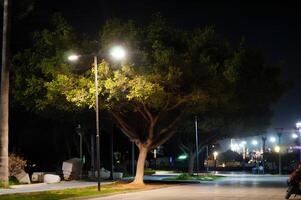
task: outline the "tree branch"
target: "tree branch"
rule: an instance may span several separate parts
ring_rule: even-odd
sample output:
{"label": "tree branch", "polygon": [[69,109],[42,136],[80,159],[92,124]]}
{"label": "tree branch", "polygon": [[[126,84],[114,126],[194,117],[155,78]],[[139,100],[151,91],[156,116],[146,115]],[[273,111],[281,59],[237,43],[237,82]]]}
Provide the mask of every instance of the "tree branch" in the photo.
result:
{"label": "tree branch", "polygon": [[131,127],[129,127],[127,123],[124,121],[120,115],[114,112],[111,112],[111,113],[118,123],[119,126],[124,133],[126,135],[131,139],[129,140],[133,140],[138,138],[138,136],[139,135],[135,134],[135,130],[134,132]]}
{"label": "tree branch", "polygon": [[169,132],[162,137],[162,135],[157,137],[157,139],[153,142],[152,143],[150,146],[150,149],[152,149],[163,144],[171,138],[175,133],[175,131],[171,131]]}
{"label": "tree branch", "polygon": [[139,107],[140,106],[136,106],[137,110],[139,113],[139,115],[140,113],[142,117],[149,123],[150,123],[150,121],[146,115]]}
{"label": "tree branch", "polygon": [[184,153],[189,151],[190,150],[187,146],[182,143],[180,143],[179,147]]}
{"label": "tree branch", "polygon": [[158,134],[158,136],[159,136],[171,130],[181,118],[183,116],[184,112],[183,110],[175,119],[175,120],[170,123],[169,126],[168,126],[160,131]]}

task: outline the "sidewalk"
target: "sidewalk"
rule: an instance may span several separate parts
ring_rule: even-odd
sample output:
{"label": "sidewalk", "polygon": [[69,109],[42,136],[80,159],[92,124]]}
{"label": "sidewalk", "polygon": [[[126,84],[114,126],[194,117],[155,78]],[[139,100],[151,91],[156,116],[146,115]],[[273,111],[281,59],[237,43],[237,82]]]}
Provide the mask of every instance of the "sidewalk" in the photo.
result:
{"label": "sidewalk", "polygon": [[[42,183],[23,185],[19,185],[11,186],[11,188],[9,189],[0,189],[0,195],[6,194],[21,193],[37,192],[55,190],[62,190],[70,188],[80,188],[84,187],[97,186],[97,182],[93,182],[75,181],[63,181],[59,183],[50,184]],[[115,182],[109,182],[105,181],[107,182],[102,182],[101,185],[110,184]]]}

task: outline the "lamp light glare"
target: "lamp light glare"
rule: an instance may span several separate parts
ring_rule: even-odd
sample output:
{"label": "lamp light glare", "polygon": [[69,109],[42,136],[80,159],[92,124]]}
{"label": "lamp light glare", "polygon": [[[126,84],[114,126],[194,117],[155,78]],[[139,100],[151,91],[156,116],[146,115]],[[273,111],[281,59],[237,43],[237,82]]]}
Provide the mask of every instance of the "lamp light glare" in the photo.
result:
{"label": "lamp light glare", "polygon": [[271,143],[275,143],[276,142],[276,138],[275,137],[271,137],[270,140]]}
{"label": "lamp light glare", "polygon": [[117,60],[121,60],[125,58],[126,57],[126,53],[125,49],[121,46],[116,46],[112,48],[110,54],[112,57],[113,58]]}
{"label": "lamp light glare", "polygon": [[68,58],[69,61],[77,61],[79,58],[79,56],[74,54],[75,55],[70,55]]}
{"label": "lamp light glare", "polygon": [[254,146],[258,145],[258,144],[257,140],[253,140],[252,143]]}
{"label": "lamp light glare", "polygon": [[218,152],[216,151],[213,152],[214,158],[215,161],[218,155]]}
{"label": "lamp light glare", "polygon": [[292,135],[293,140],[294,139],[298,138],[298,135],[294,133]]}
{"label": "lamp light glare", "polygon": [[275,152],[279,153],[280,151],[280,145],[279,147],[278,145],[274,147]]}

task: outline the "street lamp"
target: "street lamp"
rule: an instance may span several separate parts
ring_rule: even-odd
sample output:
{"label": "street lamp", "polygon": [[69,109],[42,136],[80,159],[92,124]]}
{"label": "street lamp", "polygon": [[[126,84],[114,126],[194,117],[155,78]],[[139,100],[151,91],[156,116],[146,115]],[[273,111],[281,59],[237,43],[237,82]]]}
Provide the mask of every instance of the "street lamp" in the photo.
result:
{"label": "street lamp", "polygon": [[281,176],[282,170],[282,165],[281,150],[280,146],[281,144],[281,139],[283,128],[276,128],[278,139],[278,144],[275,148],[275,150],[278,154],[279,158],[279,173]]}
{"label": "street lamp", "polygon": [[300,155],[299,159],[300,163],[301,161],[301,147],[300,149],[301,141],[301,122],[297,122],[296,125],[297,130],[298,128],[299,134],[299,145],[300,154],[299,157]]}
{"label": "street lamp", "polygon": [[198,147],[199,149],[198,144],[198,123],[197,116],[195,116],[195,136],[196,152],[196,156],[197,172],[197,178],[199,174],[199,151]]}
{"label": "street lamp", "polygon": [[275,143],[276,142],[276,138],[272,136],[271,138],[270,136],[270,141],[271,143]]}
{"label": "street lamp", "polygon": [[[99,96],[98,87],[98,65],[97,56],[95,53],[93,56],[94,63],[95,87],[95,101],[96,121],[96,153],[97,159],[96,161],[97,173],[98,191],[100,191],[100,142],[99,119],[99,111],[98,104],[99,106],[98,94]],[[121,47],[123,46],[115,46],[110,50],[110,54],[113,59],[117,60],[121,60],[125,58],[126,54],[125,50]],[[77,61],[80,57],[80,55],[73,54],[68,57],[68,60],[73,62]]]}
{"label": "street lamp", "polygon": [[292,137],[294,139],[298,138],[298,136],[295,132],[294,134],[293,132]]}

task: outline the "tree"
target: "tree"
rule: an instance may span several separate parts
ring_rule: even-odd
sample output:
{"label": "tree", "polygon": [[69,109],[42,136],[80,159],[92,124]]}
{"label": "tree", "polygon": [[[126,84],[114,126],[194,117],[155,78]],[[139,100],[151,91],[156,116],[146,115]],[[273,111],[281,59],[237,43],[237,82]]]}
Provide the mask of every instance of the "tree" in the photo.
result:
{"label": "tree", "polygon": [[11,0],[4,0],[3,30],[2,51],[2,60],[1,83],[1,87],[0,122],[0,177],[0,182],[6,186],[8,186],[8,179],[9,175],[8,166],[8,131],[9,121],[8,123],[9,117],[9,82],[10,62],[9,47],[10,37],[9,39],[10,33],[10,22],[11,18],[10,7]]}
{"label": "tree", "polygon": [[[269,127],[272,116],[272,105],[279,100],[284,93],[290,88],[291,82],[282,80],[281,73],[281,66],[270,66],[265,60],[261,53],[240,45],[231,58],[227,60],[227,64],[232,72],[236,74],[233,90],[233,94],[224,105],[211,105],[207,112],[203,113],[197,113],[200,117],[199,135],[200,141],[199,146],[201,150],[204,146],[222,139],[234,137],[243,137],[260,134]],[[193,115],[177,130],[181,133],[178,135],[180,146],[184,152],[188,152],[189,158],[189,173],[193,173],[194,160],[196,155]]]}
{"label": "tree", "polygon": [[[88,109],[81,109],[60,96],[52,99],[47,96],[47,88],[45,83],[53,79],[56,74],[61,73],[77,72],[77,69],[69,68],[69,64],[65,62],[70,49],[77,49],[81,44],[89,51],[90,45],[78,39],[72,28],[64,19],[60,14],[55,14],[49,19],[49,24],[45,24],[48,28],[37,31],[32,34],[33,46],[29,49],[25,49],[14,55],[12,62],[13,67],[11,73],[11,99],[10,104],[11,108],[16,114],[14,120],[14,124],[26,124],[23,130],[14,128],[13,130],[16,135],[11,142],[17,142],[16,138],[21,138],[25,141],[19,146],[13,146],[13,150],[22,149],[23,152],[30,148],[26,143],[26,135],[23,133],[30,129],[31,137],[37,137],[41,130],[38,130],[43,122],[50,126],[43,133],[48,140],[48,146],[53,148],[53,162],[48,158],[53,165],[62,161],[68,159],[76,153],[76,148],[78,144],[77,135],[74,137],[74,127],[81,124],[89,129],[95,125],[93,122],[94,112]],[[25,154],[28,160],[38,159],[34,161],[36,164],[45,165],[43,158],[29,157]],[[19,119],[22,114],[25,119]],[[18,135],[17,131],[24,131]]]}
{"label": "tree", "polygon": [[[191,31],[186,31],[172,28],[164,19],[156,15],[148,25],[138,25],[131,21],[127,22],[121,22],[117,20],[108,21],[100,33],[100,44],[104,59],[98,67],[100,102],[99,108],[109,111],[122,131],[139,149],[139,155],[135,179],[132,184],[143,184],[144,164],[148,152],[170,139],[176,132],[176,128],[180,121],[191,114],[201,114],[205,116],[222,108],[223,113],[238,113],[244,108],[242,104],[236,104],[242,93],[244,102],[250,101],[245,93],[238,88],[244,89],[245,78],[251,73],[256,74],[258,65],[246,72],[245,66],[250,66],[249,60],[239,56],[240,51],[230,46],[229,42],[219,36],[211,26]],[[28,98],[30,94],[39,94],[34,97],[34,106],[43,109],[48,107],[65,110],[71,108],[76,110],[74,106],[80,109],[88,107],[95,108],[95,90],[93,70],[81,70],[73,71],[74,67],[66,62],[63,55],[67,47],[73,47],[61,41],[54,42],[58,38],[70,38],[69,31],[60,31],[60,25],[54,35],[46,29],[36,40],[36,45],[33,50],[28,52],[25,60],[30,61],[33,69],[37,69],[40,74],[36,72],[34,78],[25,79],[26,93],[19,89],[20,95]],[[119,42],[125,45],[130,53],[127,62],[115,63],[105,54],[112,44]],[[90,50],[83,45],[72,45],[78,51],[84,54]],[[85,69],[89,68],[87,60],[79,65],[86,65]],[[38,55],[37,59],[31,59],[30,55]],[[45,55],[41,55],[37,53],[46,51]],[[226,119],[226,115],[217,115],[222,116]]]}
{"label": "tree", "polygon": [[[209,103],[224,105],[225,98],[232,95],[225,89],[232,86],[234,75],[223,62],[232,55],[228,44],[217,35],[212,27],[208,27],[191,32],[174,29],[160,16],[156,16],[148,26],[138,26],[132,22],[122,23],[117,20],[109,21],[102,30],[100,39],[103,51],[107,51],[112,43],[119,41],[123,42],[132,53],[128,62],[122,63],[120,68],[116,68],[119,64],[110,64],[104,61],[98,66],[101,98],[100,106],[110,112],[125,135],[139,147],[139,155],[135,179],[132,184],[143,184],[144,163],[148,152],[170,139],[176,132],[175,128],[186,113],[206,111]],[[80,107],[88,106],[91,108],[95,106],[93,77],[93,72],[81,74],[58,74],[55,79],[47,83],[48,93],[51,98],[63,95],[69,101]]]}

